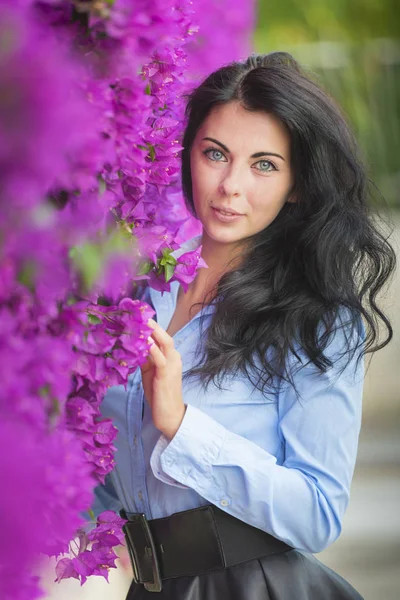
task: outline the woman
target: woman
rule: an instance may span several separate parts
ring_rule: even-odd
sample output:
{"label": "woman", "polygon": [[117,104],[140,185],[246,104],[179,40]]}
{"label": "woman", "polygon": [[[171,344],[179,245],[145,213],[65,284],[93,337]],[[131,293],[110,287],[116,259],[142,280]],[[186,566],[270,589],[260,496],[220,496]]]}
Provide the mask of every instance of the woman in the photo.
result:
{"label": "woman", "polygon": [[[365,173],[358,159],[354,140],[333,101],[300,71],[295,59],[284,53],[272,53],[225,66],[210,75],[189,97],[182,155],[182,182],[187,204],[203,225],[202,235],[187,242],[182,252],[202,244],[202,255],[209,268],[200,270],[185,294],[177,281],[167,295],[147,288],[144,298],[156,311],[148,361],[130,378],[127,391],[121,386],[109,389],[102,412],[113,419],[119,430],[115,469],[97,491],[97,509],[123,510],[129,520],[125,528],[135,576],[127,599],[150,598],[153,591],[166,600],[329,600],[361,598],[351,585],[311,556],[336,540],[348,501],[360,427],[364,353],[384,346],[393,335],[390,324],[374,300],[394,268],[394,253],[369,216]],[[386,327],[386,340],[377,343],[377,321]]]}

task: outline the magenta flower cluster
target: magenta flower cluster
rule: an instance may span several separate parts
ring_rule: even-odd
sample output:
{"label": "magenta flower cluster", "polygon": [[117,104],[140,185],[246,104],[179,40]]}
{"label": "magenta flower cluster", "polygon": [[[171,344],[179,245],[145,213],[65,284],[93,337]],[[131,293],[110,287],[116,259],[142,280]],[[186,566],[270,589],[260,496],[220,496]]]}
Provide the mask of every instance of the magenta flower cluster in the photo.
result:
{"label": "magenta flower cluster", "polygon": [[108,386],[126,384],[129,376],[147,359],[149,329],[147,321],[155,312],[138,298],[145,284],[165,292],[176,279],[185,290],[200,268],[206,266],[198,249],[175,258],[173,254],[188,237],[200,232],[199,224],[186,210],[180,187],[180,146],[184,120],[185,95],[206,73],[224,63],[249,54],[256,2],[237,0],[73,0],[0,0],[0,381],[0,529],[0,597],[6,600],[31,600],[44,596],[39,583],[40,554],[57,555],[56,580],[74,576],[83,583],[90,574],[108,577],[109,569],[115,566],[115,548],[123,542],[122,519],[114,513],[91,514],[94,487],[113,469],[116,430],[111,421],[102,417],[99,406]]}

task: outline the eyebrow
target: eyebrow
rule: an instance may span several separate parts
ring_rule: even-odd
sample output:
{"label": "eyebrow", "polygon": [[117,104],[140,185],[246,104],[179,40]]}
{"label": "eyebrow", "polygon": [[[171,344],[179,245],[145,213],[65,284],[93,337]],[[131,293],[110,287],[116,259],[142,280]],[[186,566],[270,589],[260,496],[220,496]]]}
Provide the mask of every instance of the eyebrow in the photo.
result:
{"label": "eyebrow", "polygon": [[[258,158],[264,156],[274,156],[279,158],[284,161],[286,160],[280,155],[280,154],[272,152],[266,151],[261,151],[251,155],[251,158]],[[206,137],[202,140],[207,140],[212,142],[220,146],[225,152],[230,153],[230,151],[224,144],[213,138],[210,137]]]}

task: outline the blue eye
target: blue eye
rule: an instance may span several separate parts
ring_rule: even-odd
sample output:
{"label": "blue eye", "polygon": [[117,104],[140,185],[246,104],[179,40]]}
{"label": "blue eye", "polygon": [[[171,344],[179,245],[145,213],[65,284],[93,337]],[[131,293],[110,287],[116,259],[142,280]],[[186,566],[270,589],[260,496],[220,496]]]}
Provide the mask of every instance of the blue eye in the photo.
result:
{"label": "blue eye", "polygon": [[[222,157],[224,157],[224,154],[219,150],[215,148],[209,148],[202,152],[211,160],[215,162],[221,162],[220,158],[221,158]],[[212,153],[216,154],[220,156],[220,157],[219,159],[218,157],[212,158],[211,155]]]}
{"label": "blue eye", "polygon": [[269,172],[274,170],[276,171],[277,170],[274,164],[271,162],[267,160],[261,160],[254,164],[266,165],[266,168],[259,168],[258,170],[262,171],[263,172]]}
{"label": "blue eye", "polygon": [[[214,162],[227,162],[227,160],[220,160],[225,157],[222,151],[216,148],[210,147],[203,151],[203,154],[207,156],[211,160]],[[257,165],[262,165],[261,168],[257,166],[256,170],[266,173],[273,171],[277,171],[276,166],[270,161],[264,159],[253,164]]]}

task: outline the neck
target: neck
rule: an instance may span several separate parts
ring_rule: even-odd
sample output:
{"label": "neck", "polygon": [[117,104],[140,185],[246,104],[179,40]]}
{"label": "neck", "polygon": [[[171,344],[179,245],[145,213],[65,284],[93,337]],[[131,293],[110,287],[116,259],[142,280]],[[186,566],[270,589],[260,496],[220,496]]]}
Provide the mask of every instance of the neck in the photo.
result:
{"label": "neck", "polygon": [[240,263],[240,249],[237,243],[227,243],[217,242],[209,237],[203,229],[201,241],[202,247],[201,256],[207,264],[209,268],[203,268],[199,270],[195,278],[189,285],[185,297],[191,300],[199,300],[203,301],[207,295],[214,287],[218,282],[222,275],[232,269]]}

